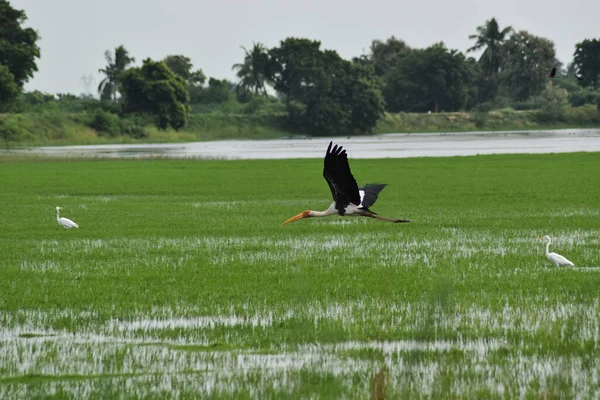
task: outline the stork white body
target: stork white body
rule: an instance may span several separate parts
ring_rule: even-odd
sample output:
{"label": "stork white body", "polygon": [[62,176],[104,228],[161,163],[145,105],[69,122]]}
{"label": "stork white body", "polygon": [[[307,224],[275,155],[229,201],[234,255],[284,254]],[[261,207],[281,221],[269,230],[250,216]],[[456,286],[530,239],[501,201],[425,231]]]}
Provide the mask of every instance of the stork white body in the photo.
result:
{"label": "stork white body", "polygon": [[63,226],[64,229],[79,228],[78,224],[71,220],[60,216],[59,212],[62,207],[56,207],[57,217],[57,221],[59,225]]}
{"label": "stork white body", "polygon": [[549,247],[552,242],[550,237],[547,235],[540,238],[540,240],[547,240],[545,250],[545,254],[548,260],[553,263],[556,267],[563,266],[575,266],[572,262],[563,256],[559,254],[553,252],[549,252]]}
{"label": "stork white body", "polygon": [[[327,210],[323,211],[316,211],[310,210],[308,217],[321,217],[339,214],[339,212],[336,207],[336,203],[334,201],[328,208]],[[362,206],[357,206],[351,203],[346,206],[344,210],[345,210],[344,215],[347,216],[360,216],[365,215],[360,212]],[[361,204],[364,193],[361,189]]]}

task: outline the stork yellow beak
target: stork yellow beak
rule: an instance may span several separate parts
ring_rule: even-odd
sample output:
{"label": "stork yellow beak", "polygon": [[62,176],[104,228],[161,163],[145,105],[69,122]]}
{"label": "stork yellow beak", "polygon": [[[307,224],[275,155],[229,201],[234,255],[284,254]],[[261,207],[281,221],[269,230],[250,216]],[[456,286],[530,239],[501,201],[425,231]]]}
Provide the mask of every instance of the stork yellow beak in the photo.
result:
{"label": "stork yellow beak", "polygon": [[292,222],[305,218],[305,214],[304,212],[290,218],[284,222],[283,223],[282,225],[285,225],[291,222]]}

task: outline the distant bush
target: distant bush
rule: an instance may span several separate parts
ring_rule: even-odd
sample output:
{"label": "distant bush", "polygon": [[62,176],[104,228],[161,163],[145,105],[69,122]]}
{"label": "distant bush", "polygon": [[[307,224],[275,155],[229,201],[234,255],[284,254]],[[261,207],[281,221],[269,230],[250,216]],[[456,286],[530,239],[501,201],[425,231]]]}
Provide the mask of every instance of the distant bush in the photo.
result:
{"label": "distant bush", "polygon": [[277,100],[269,98],[262,96],[255,96],[251,101],[247,103],[243,111],[246,114],[258,114],[256,113],[268,114],[270,113],[277,114],[285,112],[285,107],[282,103]]}
{"label": "distant bush", "polygon": [[567,109],[566,113],[565,118],[568,122],[577,126],[596,126],[600,125],[600,110],[594,105],[589,104],[584,106],[578,107],[572,107]]}
{"label": "distant bush", "polygon": [[116,114],[120,113],[121,109],[121,104],[110,101],[102,101],[97,99],[91,98],[86,98],[70,103],[65,102],[64,107],[70,112],[76,112],[85,111],[89,112],[99,110],[103,110],[111,113]]}
{"label": "distant bush", "polygon": [[477,128],[481,129],[485,127],[487,123],[488,119],[488,111],[483,111],[477,110],[472,113],[474,123]]}
{"label": "distant bush", "polygon": [[140,139],[148,137],[146,126],[150,125],[150,121],[142,116],[130,116],[121,120],[121,126],[120,133],[123,135],[129,136],[136,139]]}
{"label": "distant bush", "polygon": [[472,111],[478,113],[486,113],[490,111],[494,108],[494,106],[492,102],[482,102],[484,103],[480,103],[473,107]]}
{"label": "distant bush", "polygon": [[118,136],[121,132],[121,121],[118,115],[98,109],[93,114],[89,122],[89,126],[97,131],[100,136],[107,135],[111,137]]}
{"label": "distant bush", "polygon": [[569,93],[569,101],[572,106],[577,107],[582,106],[586,104],[600,104],[600,89],[594,90],[590,88],[583,88]]}
{"label": "distant bush", "polygon": [[147,138],[148,134],[146,127],[152,124],[152,120],[150,116],[134,115],[123,117],[119,117],[118,115],[105,111],[101,109],[97,109],[92,115],[84,113],[76,119],[97,131],[99,136],[103,136],[116,137],[120,135],[128,136],[137,139]]}
{"label": "distant bush", "polygon": [[13,119],[0,118],[0,140],[5,143],[12,142],[17,142],[21,140],[21,130],[18,123]]}
{"label": "distant bush", "polygon": [[0,112],[10,110],[14,105],[15,101],[20,93],[21,89],[16,81],[15,82],[14,76],[9,70],[7,66],[0,64]]}
{"label": "distant bush", "polygon": [[513,101],[510,97],[506,96],[502,96],[498,95],[494,99],[490,101],[493,110],[505,109],[511,106],[511,104]]}
{"label": "distant bush", "polygon": [[257,97],[254,93],[246,88],[242,87],[236,87],[236,100],[241,103],[247,103]]}
{"label": "distant bush", "polygon": [[526,100],[528,101],[521,101],[513,102],[510,106],[515,110],[520,111],[535,110],[537,106],[534,101],[530,100]]}
{"label": "distant bush", "polygon": [[232,97],[232,91],[229,82],[226,80],[221,80],[210,78],[208,83],[208,87],[200,87],[190,90],[190,104],[216,104],[228,102]]}
{"label": "distant bush", "polygon": [[537,114],[539,119],[543,121],[551,121],[564,120],[567,109],[569,105],[569,96],[567,90],[556,86],[549,82],[541,94],[533,99],[533,102],[538,110]]}
{"label": "distant bush", "polygon": [[23,93],[19,96],[13,108],[16,113],[32,113],[55,112],[71,113],[90,112],[98,110],[102,110],[113,113],[119,113],[121,108],[120,104],[110,101],[101,101],[92,97],[79,96],[75,96],[71,94],[59,94],[55,96],[37,91]]}
{"label": "distant bush", "polygon": [[32,106],[46,104],[56,100],[55,96],[51,94],[47,94],[36,90],[37,91],[23,93],[20,100],[24,104]]}
{"label": "distant bush", "polygon": [[73,120],[70,115],[60,112],[49,111],[41,113],[11,114],[0,115],[0,137],[5,144],[9,142],[34,143],[42,144],[51,141],[59,141],[68,140],[76,136],[76,132],[81,132],[82,125]]}

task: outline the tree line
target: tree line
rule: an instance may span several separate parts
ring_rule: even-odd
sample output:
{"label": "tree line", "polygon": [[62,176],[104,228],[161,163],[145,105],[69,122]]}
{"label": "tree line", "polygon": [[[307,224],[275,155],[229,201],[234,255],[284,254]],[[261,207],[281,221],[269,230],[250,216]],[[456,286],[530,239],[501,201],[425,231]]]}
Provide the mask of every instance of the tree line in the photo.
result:
{"label": "tree line", "polygon": [[[567,105],[600,104],[600,39],[586,39],[576,44],[573,61],[566,66],[556,59],[553,41],[508,26],[502,28],[494,17],[477,28],[469,38],[475,42],[465,53],[446,47],[442,41],[425,48],[414,48],[393,36],[384,41],[374,39],[367,53],[348,60],[343,59],[336,51],[323,49],[317,40],[289,37],[270,49],[257,42],[249,49],[243,48],[243,59],[232,66],[239,82],[206,77],[202,70],[193,66],[190,58],[183,55],[169,55],[161,60],[144,59],[141,66],[135,66],[135,60],[123,45],[105,53],[106,65],[98,71],[104,76],[97,89],[105,110],[121,117],[142,116],[151,118],[158,127],[180,129],[184,127],[192,108],[234,101],[249,104],[251,112],[267,105],[285,115],[286,124],[292,129],[313,134],[348,134],[369,132],[385,113],[416,112],[486,111],[499,108],[534,109],[544,105],[551,115]],[[19,99],[39,100],[40,94],[24,94],[22,88],[37,70],[36,60],[40,57],[37,31],[23,27],[26,17],[24,11],[12,8],[7,0],[0,0],[0,110],[11,110]],[[549,74],[553,67],[557,69],[556,78],[550,78]],[[472,57],[476,51],[482,51],[478,58]]]}

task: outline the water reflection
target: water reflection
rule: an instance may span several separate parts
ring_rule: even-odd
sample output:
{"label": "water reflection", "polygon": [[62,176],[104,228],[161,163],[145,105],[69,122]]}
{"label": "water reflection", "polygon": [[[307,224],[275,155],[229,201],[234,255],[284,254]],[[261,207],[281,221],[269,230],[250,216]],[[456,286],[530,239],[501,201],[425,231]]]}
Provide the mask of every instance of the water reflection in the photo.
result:
{"label": "water reflection", "polygon": [[0,150],[0,154],[22,154],[69,157],[97,157],[120,158],[158,157],[177,158],[243,159],[321,158],[329,141],[333,140],[345,146],[351,158],[399,158],[429,156],[463,156],[484,154],[577,152],[581,151],[592,152],[600,151],[600,129],[564,129],[566,130],[435,133],[391,134],[351,137],[258,140],[233,140],[172,144],[130,144],[42,147],[8,150]]}

